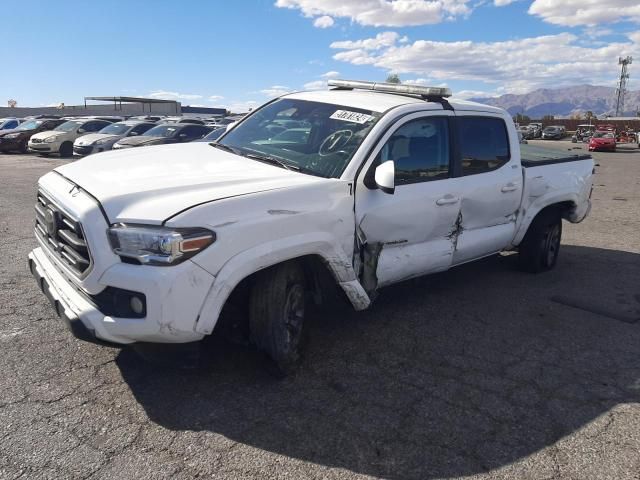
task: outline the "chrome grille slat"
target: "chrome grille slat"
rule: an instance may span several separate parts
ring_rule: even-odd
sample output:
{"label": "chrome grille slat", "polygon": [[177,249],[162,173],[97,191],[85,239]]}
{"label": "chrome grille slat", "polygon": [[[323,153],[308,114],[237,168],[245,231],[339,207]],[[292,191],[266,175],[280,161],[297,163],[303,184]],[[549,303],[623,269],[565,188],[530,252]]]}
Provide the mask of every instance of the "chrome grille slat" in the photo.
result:
{"label": "chrome grille slat", "polygon": [[83,231],[80,223],[65,212],[52,200],[41,191],[37,195],[35,227],[36,236],[40,238],[44,245],[65,265],[74,273],[80,276],[84,276],[91,266],[91,257]]}

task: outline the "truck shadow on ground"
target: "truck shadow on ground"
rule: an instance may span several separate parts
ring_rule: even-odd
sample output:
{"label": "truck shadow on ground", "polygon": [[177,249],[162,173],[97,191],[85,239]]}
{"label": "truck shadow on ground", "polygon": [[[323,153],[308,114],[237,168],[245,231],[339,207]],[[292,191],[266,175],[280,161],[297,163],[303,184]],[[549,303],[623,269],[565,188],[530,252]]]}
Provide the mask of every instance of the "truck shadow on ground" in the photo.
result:
{"label": "truck shadow on ground", "polygon": [[[309,325],[311,339],[303,366],[295,377],[276,381],[265,372],[261,356],[247,349],[221,344],[212,349],[211,367],[195,371],[168,370],[141,362],[135,354],[124,350],[116,360],[124,378],[152,421],[175,431],[208,431],[259,449],[326,466],[342,468],[359,473],[399,479],[464,476],[504,467],[547,447],[581,429],[617,405],[639,400],[640,358],[636,350],[640,340],[640,323],[618,321],[606,311],[640,319],[640,294],[637,284],[640,254],[575,246],[565,246],[556,271],[534,277],[515,270],[515,256],[495,257],[383,290],[371,311],[314,316]],[[551,299],[559,292],[568,298],[599,300],[600,314],[560,304]],[[553,449],[548,449],[547,469],[554,471]]]}

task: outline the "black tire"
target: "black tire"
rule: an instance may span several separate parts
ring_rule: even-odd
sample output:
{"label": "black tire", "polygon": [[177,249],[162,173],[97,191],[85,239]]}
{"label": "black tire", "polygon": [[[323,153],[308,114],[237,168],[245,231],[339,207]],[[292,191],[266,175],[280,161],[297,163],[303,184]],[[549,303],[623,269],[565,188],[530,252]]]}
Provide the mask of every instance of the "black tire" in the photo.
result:
{"label": "black tire", "polygon": [[71,157],[73,154],[73,144],[70,142],[64,142],[60,147],[59,151],[60,157],[65,158]]}
{"label": "black tire", "polygon": [[306,293],[304,272],[301,267],[292,261],[265,270],[258,273],[250,295],[249,311],[250,333],[252,342],[272,359],[276,369],[274,373],[279,376],[285,376],[293,372],[299,363],[300,359],[300,348],[303,342],[303,331],[305,308],[305,297]]}
{"label": "black tire", "polygon": [[532,273],[539,273],[553,269],[556,265],[561,243],[562,227],[562,220],[558,211],[550,210],[551,211],[542,212],[534,219],[522,242],[519,247],[519,265],[522,270]]}
{"label": "black tire", "polygon": [[28,144],[28,140],[25,140],[25,141],[21,143],[19,149],[20,153],[24,154],[28,154],[29,153]]}

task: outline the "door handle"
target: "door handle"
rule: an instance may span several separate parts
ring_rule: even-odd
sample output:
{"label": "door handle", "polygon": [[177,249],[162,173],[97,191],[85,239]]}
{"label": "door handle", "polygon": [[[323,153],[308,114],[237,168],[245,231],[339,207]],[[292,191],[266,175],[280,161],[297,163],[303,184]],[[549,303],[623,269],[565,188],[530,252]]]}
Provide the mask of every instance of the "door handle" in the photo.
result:
{"label": "door handle", "polygon": [[519,184],[512,183],[508,183],[501,188],[501,192],[505,193],[515,191],[519,188],[518,185]]}
{"label": "door handle", "polygon": [[441,198],[436,201],[436,204],[440,206],[446,205],[453,204],[457,203],[459,200],[459,198],[451,195],[445,195],[447,196]]}

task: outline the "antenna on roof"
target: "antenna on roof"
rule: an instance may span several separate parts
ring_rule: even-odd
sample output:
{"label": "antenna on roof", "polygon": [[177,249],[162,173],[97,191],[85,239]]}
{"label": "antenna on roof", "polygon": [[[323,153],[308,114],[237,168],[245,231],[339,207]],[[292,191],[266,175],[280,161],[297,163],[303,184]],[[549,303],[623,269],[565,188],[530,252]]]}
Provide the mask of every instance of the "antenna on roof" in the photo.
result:
{"label": "antenna on roof", "polygon": [[449,88],[439,87],[433,87],[412,85],[377,82],[373,82],[353,80],[328,80],[328,86],[336,89],[351,90],[365,90],[378,92],[402,94],[407,95],[417,95],[426,98],[432,98],[434,97],[443,98],[449,97],[453,94]]}

